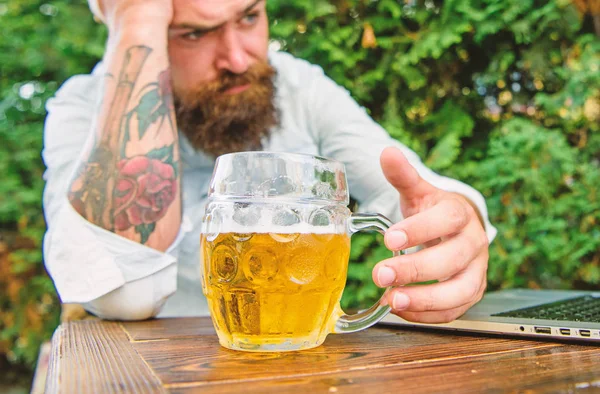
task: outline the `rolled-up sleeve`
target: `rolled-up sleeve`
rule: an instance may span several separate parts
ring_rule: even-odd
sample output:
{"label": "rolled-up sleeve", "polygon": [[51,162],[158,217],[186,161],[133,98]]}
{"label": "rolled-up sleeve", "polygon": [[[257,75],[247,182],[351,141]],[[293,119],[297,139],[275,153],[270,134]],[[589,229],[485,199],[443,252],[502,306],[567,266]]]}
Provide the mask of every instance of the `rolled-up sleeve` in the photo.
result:
{"label": "rolled-up sleeve", "polygon": [[406,157],[422,178],[440,189],[460,194],[468,198],[478,209],[484,221],[484,226],[490,243],[498,232],[490,222],[484,197],[474,188],[457,180],[440,175],[425,166],[416,153],[393,138],[367,114],[364,108],[360,107],[347,91],[325,76],[320,66],[308,66],[302,78],[307,87],[308,102],[311,107],[306,111],[311,117],[312,133],[320,143],[319,150],[322,155],[342,161],[346,166],[350,192],[359,203],[360,211],[378,212],[385,215],[395,222],[402,219],[397,190],[387,182],[379,164],[381,152],[387,147],[394,146],[402,150]]}
{"label": "rolled-up sleeve", "polygon": [[176,289],[176,252],[182,231],[172,246],[164,253],[127,239],[90,223],[74,210],[67,198],[68,187],[73,177],[74,167],[83,151],[91,134],[93,118],[102,83],[102,77],[98,70],[94,74],[75,76],[68,80],[47,104],[48,114],[45,125],[43,158],[47,168],[44,177],[46,182],[43,202],[47,228],[43,249],[46,268],[53,280],[62,302],[83,304],[86,309],[102,318],[125,320],[143,319],[156,315],[166,300]]}

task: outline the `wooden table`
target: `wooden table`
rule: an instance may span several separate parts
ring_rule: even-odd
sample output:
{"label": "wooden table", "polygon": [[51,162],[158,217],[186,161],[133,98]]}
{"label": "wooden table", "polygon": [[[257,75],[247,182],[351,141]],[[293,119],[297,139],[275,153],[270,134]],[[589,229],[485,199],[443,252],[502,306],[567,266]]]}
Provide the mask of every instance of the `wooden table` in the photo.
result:
{"label": "wooden table", "polygon": [[600,347],[596,346],[432,332],[377,326],[356,334],[330,335],[321,347],[300,352],[280,353],[247,353],[233,351],[220,347],[209,318],[179,318],[127,323],[103,322],[98,320],[73,322],[61,325],[54,333],[46,393],[112,393],[116,392],[231,393],[409,393],[526,392],[600,392]]}

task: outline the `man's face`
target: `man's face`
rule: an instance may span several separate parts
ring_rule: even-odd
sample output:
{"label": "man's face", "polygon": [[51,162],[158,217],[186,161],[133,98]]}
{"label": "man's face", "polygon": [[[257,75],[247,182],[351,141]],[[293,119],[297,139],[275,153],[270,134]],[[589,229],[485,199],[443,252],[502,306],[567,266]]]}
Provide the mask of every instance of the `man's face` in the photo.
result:
{"label": "man's face", "polygon": [[178,125],[195,147],[216,155],[231,151],[258,148],[260,140],[277,121],[277,115],[273,103],[274,89],[272,83],[274,71],[267,62],[268,26],[265,0],[174,0],[174,17],[170,27],[168,48],[171,67],[172,82],[176,105]]}

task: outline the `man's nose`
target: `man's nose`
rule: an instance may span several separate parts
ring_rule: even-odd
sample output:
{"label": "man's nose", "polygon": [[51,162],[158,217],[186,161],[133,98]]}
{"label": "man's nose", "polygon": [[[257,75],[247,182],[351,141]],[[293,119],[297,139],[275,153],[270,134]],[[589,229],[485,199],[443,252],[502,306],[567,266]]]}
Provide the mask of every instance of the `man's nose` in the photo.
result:
{"label": "man's nose", "polygon": [[216,67],[219,71],[226,70],[236,74],[240,74],[246,72],[249,66],[249,58],[244,49],[242,39],[234,29],[224,29],[222,36],[221,44],[222,44],[218,50],[216,61]]}

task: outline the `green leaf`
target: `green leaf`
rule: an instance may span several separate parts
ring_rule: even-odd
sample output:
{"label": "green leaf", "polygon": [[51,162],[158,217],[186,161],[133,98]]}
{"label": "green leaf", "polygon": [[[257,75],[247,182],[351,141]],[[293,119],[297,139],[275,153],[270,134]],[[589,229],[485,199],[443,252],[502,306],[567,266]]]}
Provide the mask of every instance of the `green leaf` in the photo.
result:
{"label": "green leaf", "polygon": [[447,168],[454,162],[460,153],[461,142],[457,134],[452,133],[446,135],[440,139],[431,151],[426,161],[427,166],[435,170],[439,170]]}
{"label": "green leaf", "polygon": [[160,148],[156,148],[147,153],[146,156],[150,159],[155,159],[171,165],[173,168],[175,177],[179,176],[178,175],[178,163],[174,163],[174,158],[173,145],[167,145]]}
{"label": "green leaf", "polygon": [[402,9],[398,1],[392,0],[380,0],[378,3],[377,10],[382,13],[387,11],[391,16],[395,20],[401,17],[402,13]]}
{"label": "green leaf", "polygon": [[150,223],[152,224],[143,224],[136,226],[135,227],[135,231],[142,236],[141,237],[140,243],[145,244],[152,233],[155,229],[155,223]]}
{"label": "green leaf", "polygon": [[138,120],[138,134],[140,139],[143,137],[149,126],[153,123],[162,115],[164,115],[164,109],[160,109],[165,105],[161,105],[161,99],[157,84],[152,84],[157,86],[145,93],[140,100],[139,104],[134,108],[132,112],[136,113]]}
{"label": "green leaf", "polygon": [[586,265],[580,270],[580,274],[583,279],[587,282],[592,284],[596,284],[600,283],[600,268],[596,265]]}
{"label": "green leaf", "polygon": [[329,1],[317,1],[315,6],[310,8],[311,10],[311,19],[314,19],[333,14],[336,12],[336,7],[328,2]]}
{"label": "green leaf", "polygon": [[473,118],[458,105],[453,101],[446,101],[440,110],[430,116],[427,121],[427,125],[431,127],[433,136],[440,137],[452,134],[459,138],[471,136],[473,132],[474,124]]}
{"label": "green leaf", "polygon": [[402,76],[410,90],[417,90],[425,86],[427,82],[425,75],[416,67],[406,64],[401,64],[404,62],[400,63],[394,64],[393,68]]}
{"label": "green leaf", "polygon": [[172,162],[173,154],[173,149],[172,145],[167,145],[162,147],[153,149],[154,150],[149,151],[146,155],[149,159],[154,159],[159,160],[165,162]]}

